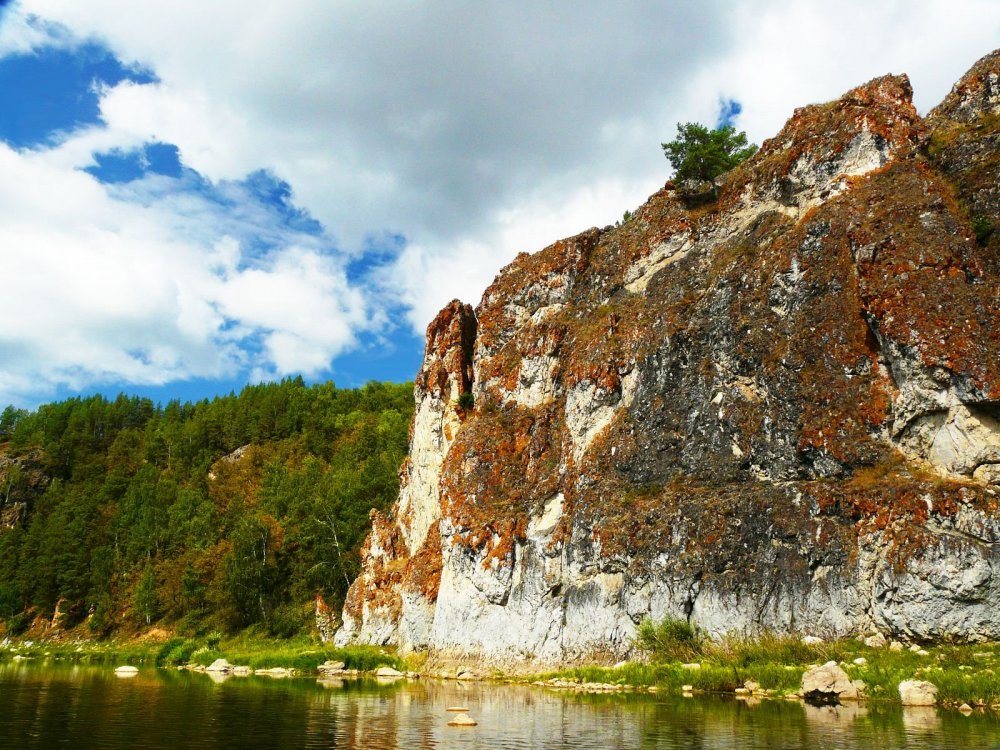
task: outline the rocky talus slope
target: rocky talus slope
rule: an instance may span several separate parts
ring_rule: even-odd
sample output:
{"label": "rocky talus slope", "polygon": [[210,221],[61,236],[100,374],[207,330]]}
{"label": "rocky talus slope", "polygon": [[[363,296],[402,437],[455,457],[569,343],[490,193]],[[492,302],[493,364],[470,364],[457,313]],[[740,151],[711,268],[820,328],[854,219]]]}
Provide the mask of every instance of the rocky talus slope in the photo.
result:
{"label": "rocky talus slope", "polygon": [[388,518],[375,513],[361,574],[351,588],[336,641],[381,643],[496,664],[621,658],[642,618],[686,617],[712,633],[768,629],[827,637],[880,632],[912,641],[1000,639],[1000,230],[1000,118],[1000,52],[981,60],[926,119],[917,115],[906,76],[880,77],[830,103],[801,108],[753,158],[721,179],[717,202],[688,206],[669,182],[621,226],[593,229],[516,260],[500,272],[476,309],[454,301],[429,325],[425,361],[414,388],[417,407],[399,501]]}

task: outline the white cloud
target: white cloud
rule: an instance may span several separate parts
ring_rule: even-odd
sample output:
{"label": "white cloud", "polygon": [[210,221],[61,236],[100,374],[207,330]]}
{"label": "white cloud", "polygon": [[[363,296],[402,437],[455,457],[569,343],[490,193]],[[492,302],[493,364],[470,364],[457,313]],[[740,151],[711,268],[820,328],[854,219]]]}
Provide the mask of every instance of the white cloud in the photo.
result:
{"label": "white cloud", "polygon": [[[223,0],[208,4],[186,0],[145,8],[142,15],[125,12],[121,1],[25,0],[24,9],[106,42],[124,58],[152,68],[162,82],[156,85],[120,85],[108,93],[101,108],[110,130],[126,140],[152,136],[179,145],[185,163],[214,180],[237,179],[253,169],[268,168],[295,187],[297,200],[335,234],[346,251],[358,251],[369,232],[396,231],[421,248],[438,281],[396,275],[405,285],[395,293],[415,303],[414,326],[421,330],[432,310],[457,293],[475,298],[516,248],[498,240],[497,232],[519,241],[519,249],[533,249],[593,223],[611,221],[629,205],[609,206],[598,215],[569,214],[564,205],[582,205],[598,183],[629,182],[628,199],[633,205],[666,177],[658,145],[669,108],[682,100],[689,72],[722,52],[731,40],[724,3],[674,4],[635,2],[611,9],[601,2],[553,5],[322,2],[255,4]],[[476,271],[459,290],[447,284],[449,274],[435,268],[460,247],[477,247]],[[504,217],[514,214],[539,217],[538,225],[510,233]]]}
{"label": "white cloud", "polygon": [[54,41],[51,34],[23,14],[15,12],[11,12],[9,8],[0,8],[0,53],[0,57],[15,54],[25,54],[40,46]]}
{"label": "white cloud", "polygon": [[706,69],[698,86],[733,97],[745,104],[739,123],[757,143],[773,135],[796,107],[837,98],[847,90],[886,73],[906,73],[912,81],[916,108],[925,113],[945,96],[950,88],[978,58],[1000,46],[1000,5],[993,0],[924,0],[917,2],[845,2],[833,4],[772,2],[742,4],[733,20],[743,31],[731,51]]}
{"label": "white cloud", "polygon": [[[100,382],[166,383],[179,378],[232,376],[252,368],[258,377],[323,371],[369,325],[364,296],[350,287],[337,259],[314,248],[283,244],[253,262],[233,239],[210,232],[207,226],[226,224],[223,209],[214,217],[207,201],[193,226],[164,206],[122,202],[87,173],[53,166],[50,152],[17,152],[0,143],[0,245],[7,288],[0,298],[0,402],[16,401],[63,386],[80,389]],[[260,338],[262,350],[257,361],[247,362],[247,345]],[[143,183],[132,185],[132,198]]]}
{"label": "white cloud", "polygon": [[[663,183],[669,171],[658,144],[672,137],[676,121],[714,121],[720,97],[734,97],[745,106],[738,124],[757,142],[774,134],[797,105],[829,99],[885,71],[910,73],[921,110],[933,105],[974,60],[1000,44],[1000,5],[992,0],[808,3],[775,0],[735,3],[586,2],[550,4],[290,0],[281,3],[187,0],[145,5],[139,14],[126,0],[23,0],[0,27],[0,53],[40,44],[39,27],[26,21],[27,13],[64,26],[76,39],[97,37],[127,62],[147,66],[159,76],[158,84],[121,84],[104,92],[101,109],[107,125],[77,134],[49,153],[4,156],[33,172],[34,183],[16,183],[0,217],[31,217],[16,231],[4,223],[0,239],[25,246],[22,273],[50,279],[29,289],[52,309],[37,311],[55,335],[59,320],[81,320],[81,343],[47,359],[64,378],[101,369],[147,379],[243,367],[234,338],[252,329],[261,338],[267,374],[321,368],[363,329],[387,318],[382,300],[405,302],[417,331],[452,296],[475,302],[500,267],[521,250],[534,251],[561,237],[614,221]],[[366,289],[351,288],[340,264],[307,243],[297,243],[252,208],[223,216],[194,194],[154,178],[108,191],[72,171],[101,149],[133,147],[151,138],[178,145],[184,163],[226,188],[255,170],[267,169],[291,184],[297,201],[338,238],[342,251],[358,255],[368,233],[399,232],[409,242],[397,262]],[[246,236],[240,223],[267,234],[284,250],[249,270],[234,270],[234,245],[219,238]],[[150,329],[159,330],[154,364],[108,339]],[[72,283],[103,262],[105,274],[92,274],[93,294]],[[47,339],[23,334],[22,349]]]}

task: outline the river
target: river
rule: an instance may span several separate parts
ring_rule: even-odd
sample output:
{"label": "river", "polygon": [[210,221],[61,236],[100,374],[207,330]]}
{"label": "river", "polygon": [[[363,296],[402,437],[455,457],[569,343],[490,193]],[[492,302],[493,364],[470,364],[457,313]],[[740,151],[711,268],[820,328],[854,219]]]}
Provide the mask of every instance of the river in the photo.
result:
{"label": "river", "polygon": [[[521,686],[422,680],[382,684],[369,680],[319,682],[313,678],[232,677],[215,681],[209,675],[146,667],[132,678],[115,677],[112,668],[29,662],[0,664],[0,748],[143,749],[230,748],[248,750],[271,748],[348,748],[354,750],[442,748],[613,748],[818,750],[958,748],[972,750],[1000,748],[1000,721],[992,712],[965,717],[954,711],[879,705],[817,708],[779,699],[752,704],[728,698],[637,695],[582,695]],[[448,727],[448,706],[465,705],[479,726],[467,728]]]}

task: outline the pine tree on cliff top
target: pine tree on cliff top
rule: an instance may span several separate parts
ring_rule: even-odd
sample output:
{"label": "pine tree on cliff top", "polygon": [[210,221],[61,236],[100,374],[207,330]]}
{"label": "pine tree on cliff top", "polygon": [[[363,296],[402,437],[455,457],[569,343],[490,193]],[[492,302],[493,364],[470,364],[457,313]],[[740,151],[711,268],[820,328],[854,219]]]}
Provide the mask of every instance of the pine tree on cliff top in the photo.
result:
{"label": "pine tree on cliff top", "polygon": [[758,147],[754,144],[749,144],[745,132],[736,133],[732,125],[726,125],[711,131],[700,123],[690,123],[682,124],[678,123],[678,136],[672,141],[661,144],[666,157],[675,170],[675,180],[693,179],[709,181],[733,168],[754,154]]}

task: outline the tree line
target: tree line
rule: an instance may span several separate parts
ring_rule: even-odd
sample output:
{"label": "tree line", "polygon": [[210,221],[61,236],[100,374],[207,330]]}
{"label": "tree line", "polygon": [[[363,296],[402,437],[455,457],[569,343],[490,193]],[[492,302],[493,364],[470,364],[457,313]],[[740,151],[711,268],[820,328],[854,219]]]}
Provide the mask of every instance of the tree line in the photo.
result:
{"label": "tree line", "polygon": [[34,413],[8,407],[0,417],[0,615],[8,632],[17,633],[56,616],[62,628],[85,627],[97,637],[164,623],[180,632],[231,631],[253,626],[277,636],[291,636],[308,622],[312,599],[320,593],[336,606],[359,569],[359,550],[368,529],[370,509],[388,510],[398,491],[398,470],[408,448],[408,426],[413,411],[412,384],[371,383],[360,389],[340,389],[329,383],[308,386],[296,377],[277,383],[249,386],[239,393],[194,403],[155,404],[148,399],[128,396],[75,398],[41,406]]}

